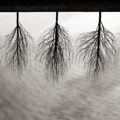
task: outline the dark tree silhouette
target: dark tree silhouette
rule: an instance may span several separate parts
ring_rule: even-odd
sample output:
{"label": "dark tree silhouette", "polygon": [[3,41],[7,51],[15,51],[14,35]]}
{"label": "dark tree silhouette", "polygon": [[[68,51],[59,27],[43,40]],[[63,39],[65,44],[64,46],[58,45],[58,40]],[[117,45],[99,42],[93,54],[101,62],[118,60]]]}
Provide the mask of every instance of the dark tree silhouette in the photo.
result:
{"label": "dark tree silhouette", "polygon": [[11,69],[13,73],[22,74],[25,69],[27,65],[30,60],[28,58],[30,54],[31,47],[29,39],[30,40],[32,41],[33,38],[31,36],[20,23],[19,20],[19,14],[17,11],[17,25],[12,32],[5,37],[5,42],[3,46],[1,47],[4,48],[5,52],[5,56],[6,64],[7,68],[10,68]]}
{"label": "dark tree silhouette", "polygon": [[56,21],[55,26],[51,29],[50,29],[42,36],[40,40],[41,40],[39,44],[38,45],[36,53],[36,57],[35,58],[39,61],[37,62],[42,63],[44,64],[47,80],[55,82],[55,81],[58,82],[59,78],[64,76],[65,72],[66,71],[71,58],[71,43],[70,38],[68,34],[62,26],[58,24],[58,12],[56,12]]}
{"label": "dark tree silhouette", "polygon": [[105,29],[101,20],[101,12],[99,12],[99,20],[98,25],[96,31],[94,31],[82,34],[78,37],[76,41],[77,47],[77,55],[76,57],[80,60],[81,56],[85,62],[85,65],[87,65],[89,73],[89,75],[90,75],[98,76],[99,73],[105,70],[106,70],[108,62],[116,55],[116,50],[115,37],[109,30]]}

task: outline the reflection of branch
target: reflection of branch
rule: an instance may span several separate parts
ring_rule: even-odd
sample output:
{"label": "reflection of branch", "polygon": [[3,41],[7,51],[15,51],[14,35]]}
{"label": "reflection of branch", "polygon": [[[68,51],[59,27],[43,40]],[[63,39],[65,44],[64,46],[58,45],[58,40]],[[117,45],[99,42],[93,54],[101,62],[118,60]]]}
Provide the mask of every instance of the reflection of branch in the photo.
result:
{"label": "reflection of branch", "polygon": [[62,26],[60,26],[57,22],[54,28],[49,30],[42,38],[41,40],[43,41],[38,44],[37,52],[36,57],[36,59],[40,62],[41,62],[45,64],[45,68],[47,79],[55,81],[58,81],[59,77],[64,75],[65,71],[67,67],[68,62],[70,59],[71,52],[70,54],[71,48],[71,44],[69,36]]}
{"label": "reflection of branch", "polygon": [[[5,58],[7,66],[7,67],[11,67],[9,68],[14,72],[18,72],[19,74],[22,73],[23,69],[25,68],[28,63],[28,55],[30,53],[29,49],[30,51],[29,47],[30,49],[29,42],[27,41],[32,40],[32,38],[28,32],[24,29],[20,23],[18,23],[18,24],[12,32],[12,33],[7,35],[6,38],[3,48],[5,48]],[[28,52],[29,50],[29,53]]]}
{"label": "reflection of branch", "polygon": [[98,75],[99,72],[105,70],[105,68],[109,61],[111,60],[112,56],[115,56],[116,52],[115,39],[114,35],[109,31],[105,29],[101,21],[99,21],[99,23],[96,31],[95,31],[80,35],[77,40],[77,46],[78,44],[77,51],[77,57],[80,59],[81,54],[84,60],[85,60],[85,64],[87,64],[89,69],[89,73],[91,74],[91,73],[95,75],[95,76]]}

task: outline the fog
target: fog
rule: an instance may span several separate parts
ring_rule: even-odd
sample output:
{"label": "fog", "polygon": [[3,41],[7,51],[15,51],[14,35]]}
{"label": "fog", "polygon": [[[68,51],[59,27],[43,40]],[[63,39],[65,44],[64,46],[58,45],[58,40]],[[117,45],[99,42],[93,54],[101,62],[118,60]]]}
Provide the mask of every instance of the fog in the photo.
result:
{"label": "fog", "polygon": [[[119,54],[116,64],[109,64],[108,69],[103,73],[99,79],[90,79],[87,75],[87,71],[82,62],[80,65],[73,63],[67,73],[63,79],[61,79],[59,83],[51,84],[47,81],[43,69],[38,67],[36,64],[32,63],[23,74],[21,78],[13,74],[6,68],[4,64],[0,63],[0,120],[120,120],[120,69]],[[74,42],[79,33],[92,31],[95,30],[98,24],[98,13],[80,12],[71,12],[63,13],[59,12],[59,23],[66,28],[73,39]],[[29,31],[34,38],[35,44],[39,37],[45,30],[50,28],[50,27],[54,26],[55,20],[55,12],[44,13],[38,12],[36,13],[20,13],[20,21],[27,31]],[[13,30],[16,25],[16,13],[0,13],[0,32],[1,38],[8,34]],[[114,13],[103,13],[102,18],[103,23],[105,27],[116,35],[120,30],[119,26],[120,24],[120,12]]]}

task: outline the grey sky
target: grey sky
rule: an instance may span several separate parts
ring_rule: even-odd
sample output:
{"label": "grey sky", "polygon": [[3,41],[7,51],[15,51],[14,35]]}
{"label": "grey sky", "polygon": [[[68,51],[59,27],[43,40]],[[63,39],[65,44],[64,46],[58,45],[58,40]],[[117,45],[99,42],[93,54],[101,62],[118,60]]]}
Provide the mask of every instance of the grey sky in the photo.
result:
{"label": "grey sky", "polygon": [[[92,31],[96,29],[98,22],[98,12],[60,12],[59,15],[59,24],[65,27],[69,32],[69,33],[73,38],[80,34],[79,33]],[[55,12],[23,12],[25,13],[20,13],[20,21],[21,23],[27,31],[29,31],[34,38],[38,38],[43,32],[53,26],[55,22]],[[106,28],[112,32],[115,33],[119,33],[120,31],[120,12],[106,12],[102,13],[102,20],[105,27]],[[14,28],[16,24],[16,13],[8,13],[2,12],[4,13],[0,13],[0,35],[3,36],[9,34]]]}

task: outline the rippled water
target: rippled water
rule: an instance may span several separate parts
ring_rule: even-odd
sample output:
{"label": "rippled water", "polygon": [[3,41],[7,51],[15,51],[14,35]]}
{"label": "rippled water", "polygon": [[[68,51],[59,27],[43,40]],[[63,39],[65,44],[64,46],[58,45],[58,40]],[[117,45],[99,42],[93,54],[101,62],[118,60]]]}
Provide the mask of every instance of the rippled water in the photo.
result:
{"label": "rippled water", "polygon": [[3,66],[1,66],[0,71],[0,120],[120,120],[120,65],[110,67],[108,71],[100,79],[95,81],[89,80],[85,74],[85,71],[78,69],[77,65],[72,65],[72,67],[69,71],[64,80],[58,84],[50,85],[45,79],[45,77],[42,71],[38,71],[35,67],[30,70],[28,70],[26,74],[20,79],[16,77],[11,75],[9,71],[5,70]]}

